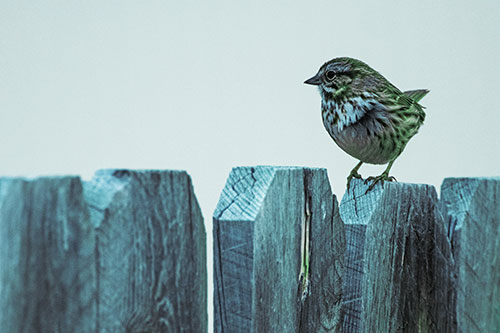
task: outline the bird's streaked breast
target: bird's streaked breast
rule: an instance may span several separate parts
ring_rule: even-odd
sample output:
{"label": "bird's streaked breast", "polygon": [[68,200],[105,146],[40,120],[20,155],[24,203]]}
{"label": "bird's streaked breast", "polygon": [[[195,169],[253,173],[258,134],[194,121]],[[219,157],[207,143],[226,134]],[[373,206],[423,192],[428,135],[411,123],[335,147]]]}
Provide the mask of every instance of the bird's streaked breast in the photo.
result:
{"label": "bird's streaked breast", "polygon": [[384,145],[382,139],[393,131],[388,114],[384,106],[374,99],[370,98],[355,97],[341,104],[331,101],[322,103],[322,109],[323,121],[325,128],[339,147],[352,156],[364,162],[375,164],[382,164],[386,163],[394,156],[396,147],[392,148],[388,145]]}

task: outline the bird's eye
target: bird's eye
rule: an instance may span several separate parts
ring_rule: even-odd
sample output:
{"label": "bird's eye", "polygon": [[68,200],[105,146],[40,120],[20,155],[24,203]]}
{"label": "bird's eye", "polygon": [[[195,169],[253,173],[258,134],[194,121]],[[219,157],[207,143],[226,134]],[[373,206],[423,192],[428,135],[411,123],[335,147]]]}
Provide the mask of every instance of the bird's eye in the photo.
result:
{"label": "bird's eye", "polygon": [[332,81],[336,76],[334,71],[328,71],[327,70],[326,75],[327,80]]}

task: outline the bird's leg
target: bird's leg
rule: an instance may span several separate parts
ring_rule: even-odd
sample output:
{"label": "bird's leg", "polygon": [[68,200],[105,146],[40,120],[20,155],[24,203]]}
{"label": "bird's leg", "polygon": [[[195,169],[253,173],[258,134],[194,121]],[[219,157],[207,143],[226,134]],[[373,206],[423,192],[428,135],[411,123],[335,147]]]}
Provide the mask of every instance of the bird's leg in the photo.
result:
{"label": "bird's leg", "polygon": [[347,191],[349,191],[350,185],[350,183],[353,178],[357,178],[360,179],[362,178],[360,174],[358,172],[359,169],[363,163],[361,160],[351,171],[348,177],[347,178]]}
{"label": "bird's leg", "polygon": [[366,194],[367,193],[374,188],[375,185],[380,181],[382,185],[385,181],[397,181],[395,177],[391,176],[389,176],[389,172],[395,160],[391,160],[393,161],[390,161],[387,167],[381,175],[374,177],[372,176],[368,177],[365,181],[365,185],[368,181],[372,181],[372,182],[365,193]]}

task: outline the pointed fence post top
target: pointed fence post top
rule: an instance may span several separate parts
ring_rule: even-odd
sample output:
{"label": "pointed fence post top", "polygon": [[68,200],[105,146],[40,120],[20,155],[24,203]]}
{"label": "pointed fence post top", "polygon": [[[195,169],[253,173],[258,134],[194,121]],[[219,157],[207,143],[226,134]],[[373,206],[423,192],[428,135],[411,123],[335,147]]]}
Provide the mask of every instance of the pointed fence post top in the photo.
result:
{"label": "pointed fence post top", "polygon": [[393,203],[395,208],[401,203],[410,204],[417,204],[422,197],[427,197],[432,201],[437,201],[437,193],[435,187],[431,185],[425,184],[402,183],[396,182],[386,182],[383,184],[378,184],[371,190],[367,192],[370,183],[365,184],[363,180],[357,179],[353,179],[351,183],[351,188],[345,192],[340,205],[340,212],[342,219],[345,224],[367,224],[377,208],[380,209],[379,202],[383,197]]}
{"label": "pointed fence post top", "polygon": [[246,166],[242,167],[236,167],[231,170],[215,210],[213,214],[213,218],[221,221],[226,220],[254,221],[263,202],[268,189],[275,177],[276,173],[284,173],[292,171],[300,172],[303,170],[309,170],[323,174],[327,178],[327,171],[323,168],[308,168],[292,166],[288,167],[284,166]]}

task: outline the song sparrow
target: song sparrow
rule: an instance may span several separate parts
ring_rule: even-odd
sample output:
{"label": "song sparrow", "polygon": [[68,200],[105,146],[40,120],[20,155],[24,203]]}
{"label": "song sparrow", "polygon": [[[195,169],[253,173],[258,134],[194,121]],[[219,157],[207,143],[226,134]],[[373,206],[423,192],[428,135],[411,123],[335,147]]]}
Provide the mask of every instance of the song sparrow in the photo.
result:
{"label": "song sparrow", "polygon": [[381,175],[374,177],[368,177],[366,181],[372,181],[367,191],[371,190],[378,182],[391,181],[396,179],[388,174],[397,157],[401,154],[409,140],[415,135],[425,119],[425,114],[422,107],[418,102],[430,91],[425,89],[402,92],[376,71],[361,61],[346,57],[332,59],[322,65],[317,74],[303,83],[317,85],[322,99],[321,104],[323,123],[327,131],[338,146],[350,155],[360,160],[347,177],[347,190],[352,179],[361,177],[358,171],[363,163],[378,164],[389,164]]}

